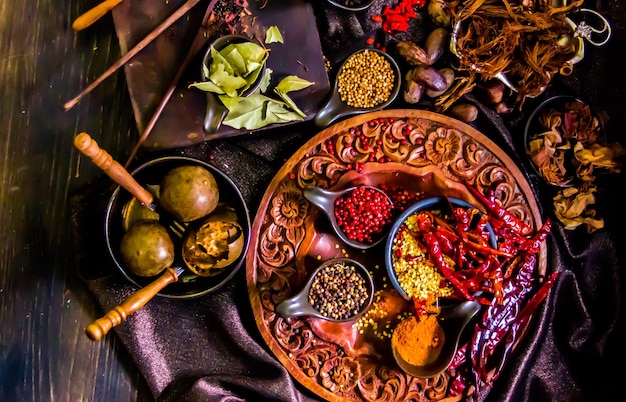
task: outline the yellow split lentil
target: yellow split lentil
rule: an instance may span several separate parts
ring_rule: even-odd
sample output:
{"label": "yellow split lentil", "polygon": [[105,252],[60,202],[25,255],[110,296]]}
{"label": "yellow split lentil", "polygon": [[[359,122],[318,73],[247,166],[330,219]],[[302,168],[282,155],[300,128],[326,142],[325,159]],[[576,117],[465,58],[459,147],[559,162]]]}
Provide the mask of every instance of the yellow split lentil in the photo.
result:
{"label": "yellow split lentil", "polygon": [[399,285],[405,291],[409,297],[421,300],[433,300],[439,297],[444,297],[452,295],[452,288],[448,286],[444,286],[444,278],[415,239],[409,232],[417,228],[416,217],[417,213],[409,216],[404,224],[408,230],[405,232],[404,236],[396,236],[393,241],[392,252],[393,267],[396,274]]}

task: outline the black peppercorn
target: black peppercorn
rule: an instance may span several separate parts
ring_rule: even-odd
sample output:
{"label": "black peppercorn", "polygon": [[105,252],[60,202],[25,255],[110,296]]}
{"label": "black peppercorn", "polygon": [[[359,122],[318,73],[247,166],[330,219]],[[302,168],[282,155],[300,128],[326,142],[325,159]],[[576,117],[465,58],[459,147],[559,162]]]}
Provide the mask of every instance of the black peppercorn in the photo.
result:
{"label": "black peppercorn", "polygon": [[325,317],[337,320],[341,320],[349,318],[357,314],[367,301],[369,296],[369,292],[366,279],[360,274],[354,266],[343,263],[335,263],[324,268],[317,273],[314,278],[309,291],[308,298],[309,303]]}

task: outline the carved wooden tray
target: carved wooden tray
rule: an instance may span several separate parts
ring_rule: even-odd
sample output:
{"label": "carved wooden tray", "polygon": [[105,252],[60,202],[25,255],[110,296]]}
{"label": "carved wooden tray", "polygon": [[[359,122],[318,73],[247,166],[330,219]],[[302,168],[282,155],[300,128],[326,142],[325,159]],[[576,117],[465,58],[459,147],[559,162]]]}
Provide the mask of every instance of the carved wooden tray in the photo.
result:
{"label": "carved wooden tray", "polygon": [[[309,184],[338,190],[349,184],[361,184],[399,186],[410,191],[422,191],[429,195],[449,195],[477,203],[461,182],[465,181],[481,189],[497,179],[505,182],[498,187],[498,195],[505,207],[536,229],[541,225],[541,216],[530,186],[519,169],[504,151],[488,138],[467,124],[443,115],[419,110],[387,110],[354,117],[325,129],[312,138],[283,165],[266,190],[253,224],[250,248],[246,263],[246,273],[249,296],[259,329],[267,345],[294,378],[319,396],[328,400],[359,400],[376,401],[440,399],[446,395],[450,375],[446,373],[428,380],[408,376],[397,367],[391,355],[389,337],[400,315],[410,307],[387,282],[384,265],[383,244],[365,251],[349,249],[336,238],[320,211],[302,197],[302,188]],[[322,261],[345,254],[362,262],[372,271],[376,284],[376,299],[365,316],[373,321],[359,327],[350,323],[336,324],[313,318],[283,318],[274,313],[274,305],[300,289],[312,269]],[[543,245],[537,268],[540,273],[545,273],[547,250]],[[378,162],[368,162],[373,151]]]}

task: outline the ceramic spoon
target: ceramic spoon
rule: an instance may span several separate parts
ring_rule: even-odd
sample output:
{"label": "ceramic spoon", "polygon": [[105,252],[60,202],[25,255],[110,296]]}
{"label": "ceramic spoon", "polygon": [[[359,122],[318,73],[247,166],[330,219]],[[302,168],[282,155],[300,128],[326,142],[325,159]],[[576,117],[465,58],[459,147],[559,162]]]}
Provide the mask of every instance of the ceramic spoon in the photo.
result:
{"label": "ceramic spoon", "polygon": [[[304,286],[299,292],[277,304],[275,308],[276,313],[285,318],[303,316],[310,316],[334,322],[343,322],[356,320],[365,312],[373,301],[374,291],[374,285],[373,280],[367,269],[361,264],[354,260],[346,258],[338,258],[329,260],[322,264],[312,272],[308,280]],[[368,289],[368,298],[356,314],[344,319],[335,319],[327,317],[322,314],[310,304],[308,298],[311,286],[318,272],[328,266],[337,263],[344,263],[348,265],[354,266],[361,276],[365,279]]]}
{"label": "ceramic spoon", "polygon": [[[349,239],[339,225],[334,214],[335,205],[335,201],[342,196],[354,190],[355,186],[347,188],[343,190],[335,191],[328,190],[317,187],[310,186],[303,189],[303,197],[323,211],[328,218],[337,236],[346,244],[354,248],[362,250],[368,249],[374,247],[385,239],[385,233],[377,234],[378,238],[373,243],[364,243]],[[381,192],[389,200],[387,195],[379,189],[373,186],[360,186]]]}
{"label": "ceramic spoon", "polygon": [[444,334],[444,341],[438,353],[435,352],[426,364],[422,366],[418,366],[410,364],[403,359],[397,351],[394,343],[392,343],[392,351],[395,359],[400,368],[410,375],[420,378],[431,378],[445,371],[452,361],[458,348],[462,333],[466,327],[481,309],[480,302],[473,300],[440,307],[440,312],[437,318]]}
{"label": "ceramic spoon", "polygon": [[399,93],[401,85],[401,74],[399,66],[393,58],[388,54],[377,49],[373,48],[371,49],[361,49],[348,56],[337,71],[341,71],[347,60],[354,55],[363,52],[367,50],[378,53],[384,57],[389,63],[394,72],[394,79],[393,88],[388,100],[374,107],[368,108],[358,108],[350,106],[341,100],[341,96],[339,92],[338,84],[336,78],[330,97],[313,118],[314,123],[319,127],[323,128],[346,116],[355,115],[380,110],[386,108],[395,100]]}

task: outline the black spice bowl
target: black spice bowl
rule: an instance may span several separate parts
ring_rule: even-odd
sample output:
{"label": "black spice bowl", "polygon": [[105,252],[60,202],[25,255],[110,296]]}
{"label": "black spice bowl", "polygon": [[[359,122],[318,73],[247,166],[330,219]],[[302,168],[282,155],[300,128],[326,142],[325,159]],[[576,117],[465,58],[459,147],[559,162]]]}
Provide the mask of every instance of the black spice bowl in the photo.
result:
{"label": "black spice bowl", "polygon": [[275,308],[276,313],[285,318],[301,316],[310,316],[334,322],[349,322],[357,320],[362,316],[372,303],[374,294],[374,285],[373,280],[367,269],[361,263],[349,258],[334,258],[323,263],[313,271],[305,285],[299,292],[277,304]]}
{"label": "black spice bowl", "polygon": [[[406,224],[407,219],[414,214],[424,210],[432,211],[436,210],[445,211],[449,209],[451,205],[455,207],[470,208],[476,208],[475,206],[463,200],[452,197],[446,197],[441,196],[426,198],[415,203],[404,211],[394,222],[389,232],[385,246],[385,263],[388,276],[395,290],[402,296],[408,299],[409,297],[406,290],[401,286],[395,267],[395,261],[393,248],[395,240],[402,226]],[[489,243],[494,249],[497,248],[497,239],[492,227],[488,222],[485,227],[489,233]]]}
{"label": "black spice bowl", "polygon": [[[313,120],[318,127],[323,128],[332,124],[345,117],[384,109],[390,106],[398,96],[402,85],[402,74],[399,66],[393,57],[389,54],[381,50],[374,48],[364,48],[354,52],[346,58],[339,68],[330,97],[316,114]],[[390,69],[393,74],[393,82],[388,83],[390,91],[388,96],[385,101],[378,103],[374,106],[363,107],[350,105],[342,100],[340,76],[344,70],[352,70],[352,68],[348,68],[354,61],[366,57],[375,57],[380,56],[389,64]],[[366,96],[380,95],[380,89],[372,90],[371,86],[366,88],[359,88],[360,94]],[[373,67],[366,70],[373,70]]]}
{"label": "black spice bowl", "polygon": [[204,161],[193,158],[178,156],[167,156],[146,162],[130,173],[137,182],[157,196],[161,181],[172,169],[183,166],[200,166],[212,173],[219,189],[219,203],[233,210],[238,222],[242,226],[244,236],[241,254],[214,276],[203,276],[197,275],[185,266],[181,252],[183,239],[178,229],[186,230],[197,223],[192,221],[184,228],[177,228],[167,214],[154,215],[127,191],[121,187],[117,187],[109,200],[105,215],[105,231],[106,245],[113,261],[119,270],[131,283],[140,288],[144,288],[155,281],[156,276],[140,276],[135,274],[124,264],[120,249],[121,239],[133,221],[146,218],[159,220],[170,233],[175,245],[175,263],[179,272],[177,281],[169,284],[158,293],[158,295],[171,298],[192,298],[208,294],[220,288],[233,278],[244,262],[250,239],[250,220],[248,207],[240,191],[233,181],[223,172]]}
{"label": "black spice bowl", "polygon": [[[569,187],[578,183],[576,172],[579,164],[574,155],[573,145],[578,141],[587,142],[585,138],[588,134],[593,134],[596,138],[593,142],[602,144],[606,142],[605,133],[606,117],[591,108],[583,101],[573,96],[565,95],[558,95],[547,99],[541,103],[533,110],[526,123],[523,136],[525,152],[530,164],[536,173],[547,183],[556,187]],[[547,153],[541,154],[537,148],[541,141],[545,141],[542,136],[546,133],[551,131],[550,125],[554,123],[556,119],[549,121],[545,119],[549,113],[559,114],[561,120],[559,125],[554,129],[560,134],[560,140],[556,145],[555,153],[548,157]],[[581,133],[581,138],[574,138],[568,135],[568,129],[566,129],[565,114],[570,112],[577,116],[582,115],[578,112],[582,108],[588,108],[590,115],[575,122],[579,128],[575,129]],[[542,168],[538,165],[538,161],[546,165]]]}

